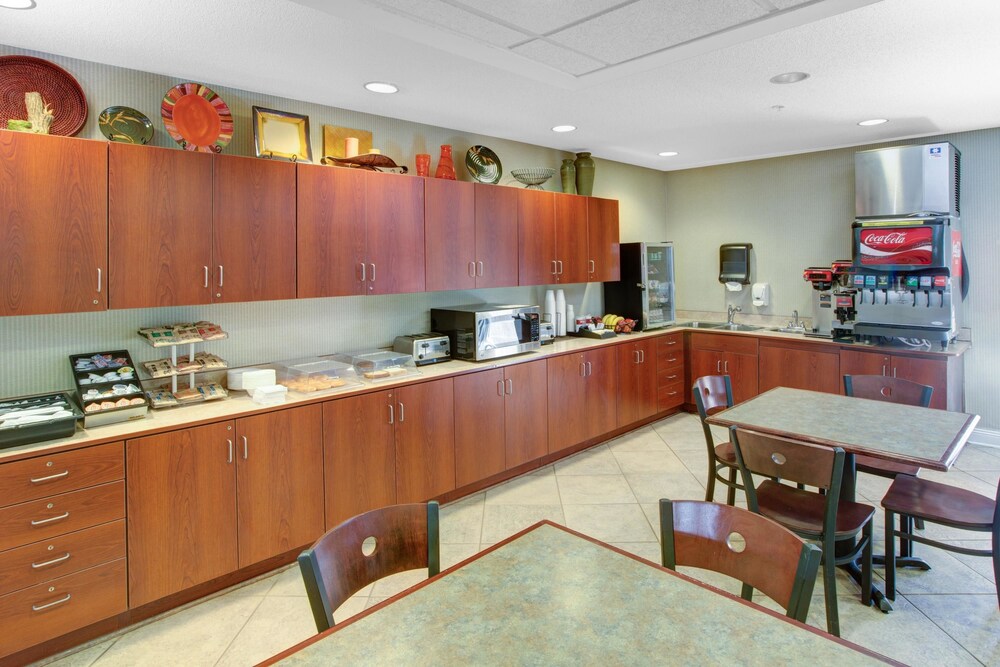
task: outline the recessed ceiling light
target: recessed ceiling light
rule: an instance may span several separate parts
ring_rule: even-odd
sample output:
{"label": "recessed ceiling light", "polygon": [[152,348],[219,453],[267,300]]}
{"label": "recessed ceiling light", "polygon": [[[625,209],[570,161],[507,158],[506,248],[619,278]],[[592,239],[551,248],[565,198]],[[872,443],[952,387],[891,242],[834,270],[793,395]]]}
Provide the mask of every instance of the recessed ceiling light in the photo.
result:
{"label": "recessed ceiling light", "polygon": [[790,84],[799,82],[809,78],[810,74],[802,72],[789,72],[780,74],[770,78],[770,82],[776,84]]}
{"label": "recessed ceiling light", "polygon": [[553,127],[552,126],[552,131],[561,133],[575,131],[578,127],[571,125],[558,125]]}
{"label": "recessed ceiling light", "polygon": [[32,9],[36,7],[36,4],[34,0],[0,0],[0,7],[4,8],[24,10],[25,9]]}
{"label": "recessed ceiling light", "polygon": [[673,151],[666,151],[662,152],[659,152],[657,155],[661,157],[670,157],[677,156],[679,152]]}
{"label": "recessed ceiling light", "polygon": [[861,121],[857,123],[860,126],[871,126],[883,124],[888,122],[889,119],[879,118],[877,119],[872,119]]}
{"label": "recessed ceiling light", "polygon": [[390,94],[398,92],[398,87],[393,84],[385,82],[379,82],[367,82],[364,86],[368,91],[377,93]]}

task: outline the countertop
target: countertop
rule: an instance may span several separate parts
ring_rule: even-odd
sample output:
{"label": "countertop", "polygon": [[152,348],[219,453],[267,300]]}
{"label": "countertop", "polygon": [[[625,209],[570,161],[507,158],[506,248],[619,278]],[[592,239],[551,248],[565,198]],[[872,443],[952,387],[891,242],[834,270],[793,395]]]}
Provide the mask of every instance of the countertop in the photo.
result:
{"label": "countertop", "polygon": [[398,380],[373,383],[367,381],[359,387],[335,392],[318,392],[314,396],[290,392],[285,403],[275,406],[259,406],[242,392],[234,392],[228,399],[193,405],[151,411],[142,419],[86,429],[78,428],[73,436],[15,447],[0,449],[0,463],[23,459],[38,455],[138,437],[230,419],[355,395],[390,389],[399,386],[523,363],[554,356],[680,332],[693,332],[717,334],[728,336],[752,336],[762,340],[789,341],[898,354],[925,356],[959,356],[969,350],[970,343],[954,342],[946,349],[916,350],[894,346],[854,344],[793,334],[760,330],[748,332],[738,332],[671,326],[650,331],[633,333],[603,340],[578,337],[562,337],[536,351],[501,359],[477,363],[457,360],[420,367],[420,375],[403,377]]}

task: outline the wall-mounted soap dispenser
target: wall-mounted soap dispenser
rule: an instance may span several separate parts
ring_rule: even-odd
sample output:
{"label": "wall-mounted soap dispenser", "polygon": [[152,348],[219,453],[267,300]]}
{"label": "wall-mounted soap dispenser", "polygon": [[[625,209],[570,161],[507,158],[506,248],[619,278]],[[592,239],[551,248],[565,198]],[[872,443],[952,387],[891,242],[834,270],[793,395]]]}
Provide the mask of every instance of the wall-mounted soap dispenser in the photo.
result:
{"label": "wall-mounted soap dispenser", "polygon": [[770,295],[770,287],[769,283],[754,283],[751,290],[752,301],[752,305],[756,307],[765,307],[769,305]]}
{"label": "wall-mounted soap dispenser", "polygon": [[752,243],[740,243],[738,244],[724,244],[720,246],[720,270],[719,281],[725,284],[730,291],[740,291],[743,285],[751,283],[750,266],[750,251],[752,247]]}

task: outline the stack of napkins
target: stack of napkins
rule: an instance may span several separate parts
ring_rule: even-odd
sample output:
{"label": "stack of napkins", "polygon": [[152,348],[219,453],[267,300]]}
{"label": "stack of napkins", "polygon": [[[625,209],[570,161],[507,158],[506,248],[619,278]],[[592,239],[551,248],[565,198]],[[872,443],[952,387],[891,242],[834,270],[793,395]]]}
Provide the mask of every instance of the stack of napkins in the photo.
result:
{"label": "stack of napkins", "polygon": [[251,396],[252,400],[256,403],[267,406],[284,403],[287,395],[287,388],[281,385],[270,385],[268,386],[259,386],[253,389]]}

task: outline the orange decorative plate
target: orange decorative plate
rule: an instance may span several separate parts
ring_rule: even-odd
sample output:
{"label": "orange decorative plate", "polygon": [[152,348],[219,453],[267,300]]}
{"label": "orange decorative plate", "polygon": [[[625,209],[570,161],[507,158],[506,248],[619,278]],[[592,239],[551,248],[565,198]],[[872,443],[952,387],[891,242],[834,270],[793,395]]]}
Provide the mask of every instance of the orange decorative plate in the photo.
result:
{"label": "orange decorative plate", "polygon": [[161,104],[161,115],[168,134],[186,150],[219,153],[231,140],[233,133],[233,118],[228,106],[216,93],[206,86],[195,83],[183,83],[172,88],[165,95]]}

